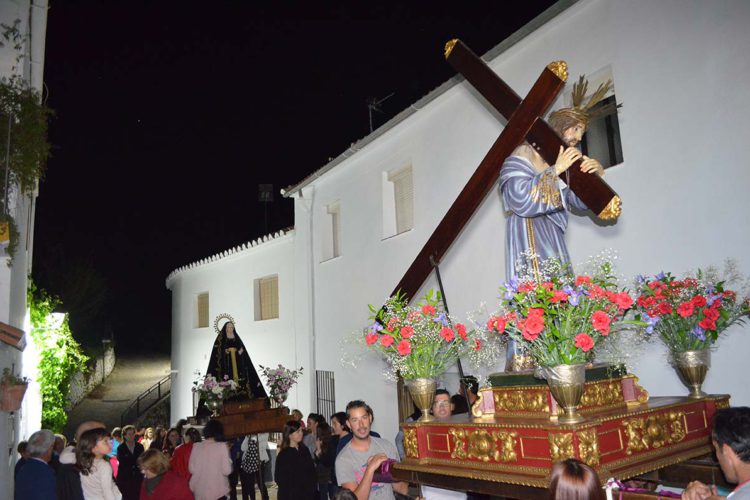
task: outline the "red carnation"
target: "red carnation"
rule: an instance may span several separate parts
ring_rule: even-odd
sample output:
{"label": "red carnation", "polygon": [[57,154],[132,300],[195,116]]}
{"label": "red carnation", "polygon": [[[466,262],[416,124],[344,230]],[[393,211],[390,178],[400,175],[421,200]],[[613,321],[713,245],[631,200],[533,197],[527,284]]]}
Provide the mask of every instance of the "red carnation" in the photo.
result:
{"label": "red carnation", "polygon": [[499,333],[504,333],[506,326],[506,319],[503,317],[491,316],[487,323],[487,329],[490,331],[496,330]]}
{"label": "red carnation", "polygon": [[481,349],[481,343],[479,339],[475,340],[475,345],[474,350],[477,351]]}
{"label": "red carnation", "polygon": [[633,304],[633,300],[628,293],[624,292],[616,294],[612,301],[618,308],[622,309],[626,309],[630,308]]}
{"label": "red carnation", "polygon": [[421,310],[424,315],[429,315],[431,316],[436,314],[436,308],[433,306],[429,305],[426,305],[422,306]]}
{"label": "red carnation", "polygon": [[579,348],[584,352],[590,351],[594,346],[594,342],[591,336],[585,333],[579,333],[575,338],[575,346]]}
{"label": "red carnation", "polygon": [[377,342],[378,338],[377,334],[371,333],[365,336],[365,338],[367,345],[372,345]]}
{"label": "red carnation", "polygon": [[709,318],[705,318],[699,322],[698,325],[705,330],[715,330],[716,328],[716,321]]}
{"label": "red carnation", "polygon": [[528,313],[528,317],[533,317],[531,316],[538,317],[542,317],[544,312],[544,308],[529,308]]}
{"label": "red carnation", "polygon": [[519,292],[524,293],[529,292],[534,290],[534,284],[530,282],[524,282],[519,285],[518,290]]}
{"label": "red carnation", "polygon": [[595,329],[605,336],[609,334],[610,330],[610,319],[608,315],[602,311],[595,311],[592,316],[592,324]]}
{"label": "red carnation", "polygon": [[394,338],[390,335],[386,334],[381,337],[381,345],[385,347],[387,347],[391,346],[394,342]]}
{"label": "red carnation", "polygon": [[466,329],[464,325],[460,323],[457,323],[455,327],[458,334],[460,336],[462,340],[466,340],[467,336]]}
{"label": "red carnation", "polygon": [[710,308],[704,308],[703,311],[704,317],[713,321],[717,320],[719,318],[720,314],[716,309]]}
{"label": "red carnation", "polygon": [[694,311],[694,305],[692,301],[688,301],[680,304],[677,309],[677,313],[684,318],[688,317],[692,315]]}
{"label": "red carnation", "polygon": [[700,308],[706,305],[706,300],[703,296],[699,295],[695,295],[697,296],[693,297],[692,302],[694,306]]}
{"label": "red carnation", "polygon": [[445,339],[446,342],[450,342],[454,340],[455,336],[454,332],[449,328],[447,327],[443,327],[440,332],[440,336]]}
{"label": "red carnation", "polygon": [[402,338],[407,339],[411,337],[414,333],[414,329],[410,326],[405,326],[400,329],[400,333],[402,337]]}
{"label": "red carnation", "polygon": [[555,290],[554,289],[552,298],[549,300],[553,303],[567,301],[568,297],[566,293],[564,291],[560,290]]}
{"label": "red carnation", "polygon": [[660,302],[657,307],[660,314],[670,314],[674,311],[673,310],[672,306],[667,302]]}
{"label": "red carnation", "polygon": [[541,285],[541,287],[548,291],[551,291],[553,288],[553,283],[551,282],[543,282]]}
{"label": "red carnation", "polygon": [[575,282],[575,286],[580,286],[584,284],[588,285],[591,284],[591,278],[588,276],[577,276]]}
{"label": "red carnation", "polygon": [[528,317],[523,326],[522,334],[526,340],[532,341],[536,339],[544,328],[544,318],[540,315],[534,315]]}
{"label": "red carnation", "polygon": [[406,340],[402,340],[398,343],[397,348],[397,352],[402,356],[410,355],[411,349],[410,343]]}
{"label": "red carnation", "polygon": [[597,285],[593,285],[590,290],[589,293],[591,298],[594,299],[600,299],[605,297],[605,295],[606,291],[604,289]]}

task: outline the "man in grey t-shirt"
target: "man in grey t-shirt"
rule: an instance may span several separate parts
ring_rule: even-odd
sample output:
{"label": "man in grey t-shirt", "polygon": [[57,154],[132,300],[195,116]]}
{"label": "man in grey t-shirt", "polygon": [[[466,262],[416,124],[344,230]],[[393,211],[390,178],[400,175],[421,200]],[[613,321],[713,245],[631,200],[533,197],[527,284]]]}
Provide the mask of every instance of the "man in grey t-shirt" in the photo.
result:
{"label": "man in grey t-shirt", "polygon": [[348,419],[347,421],[352,433],[352,440],[342,449],[335,461],[336,476],[341,487],[353,491],[357,496],[358,500],[394,500],[394,491],[404,494],[408,493],[408,484],[404,482],[390,483],[383,483],[373,482],[373,475],[388,458],[398,460],[398,453],[394,445],[387,441],[370,435],[370,428],[373,416],[371,408],[364,401],[356,400],[348,404],[346,410]]}

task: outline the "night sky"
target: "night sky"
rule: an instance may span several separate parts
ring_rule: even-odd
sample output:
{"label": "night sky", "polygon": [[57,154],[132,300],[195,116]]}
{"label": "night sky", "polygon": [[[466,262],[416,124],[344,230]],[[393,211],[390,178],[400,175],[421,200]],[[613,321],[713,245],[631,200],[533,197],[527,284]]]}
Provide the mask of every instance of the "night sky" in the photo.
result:
{"label": "night sky", "polygon": [[[481,55],[551,5],[553,1],[433,2],[406,2],[400,6],[380,2],[373,6],[343,4],[340,8],[299,7],[290,2],[129,2],[51,0],[48,18],[45,71],[47,103],[56,113],[48,134],[53,150],[37,203],[33,276],[39,285],[63,299],[75,336],[91,345],[104,336],[115,335],[119,349],[169,352],[171,297],[164,284],[166,276],[177,267],[294,224],[292,201],[281,197],[278,189],[294,185],[369,132],[367,99],[389,97],[374,118],[376,128],[455,74],[443,57],[443,43],[456,36]],[[274,199],[265,222],[263,205],[258,202],[258,184],[273,184]]]}

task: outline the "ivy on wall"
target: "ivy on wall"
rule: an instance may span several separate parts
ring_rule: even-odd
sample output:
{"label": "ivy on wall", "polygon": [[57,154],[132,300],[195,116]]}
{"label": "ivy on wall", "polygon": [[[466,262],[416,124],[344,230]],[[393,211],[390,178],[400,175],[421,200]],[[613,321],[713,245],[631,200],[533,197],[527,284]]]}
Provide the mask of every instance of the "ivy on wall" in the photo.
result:
{"label": "ivy on wall", "polygon": [[42,427],[57,432],[62,432],[68,418],[65,408],[68,403],[72,376],[79,371],[85,371],[88,358],[74,338],[68,324],[67,314],[61,322],[54,319],[51,312],[62,302],[57,297],[53,297],[44,290],[37,288],[30,278],[28,293],[28,303],[31,313],[31,336],[39,352],[39,360],[37,377],[42,395]]}

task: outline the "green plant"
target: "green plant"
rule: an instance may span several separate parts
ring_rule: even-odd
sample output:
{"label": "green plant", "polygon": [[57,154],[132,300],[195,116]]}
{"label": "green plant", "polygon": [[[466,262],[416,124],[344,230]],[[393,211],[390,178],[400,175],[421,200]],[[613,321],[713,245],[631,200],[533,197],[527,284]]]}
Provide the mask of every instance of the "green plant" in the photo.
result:
{"label": "green plant", "polygon": [[12,373],[10,369],[6,367],[3,371],[2,377],[0,379],[0,384],[5,385],[23,385],[29,383],[30,379],[26,377],[20,377]]}
{"label": "green plant", "polygon": [[28,293],[28,302],[31,313],[31,336],[39,352],[38,377],[42,398],[42,427],[61,433],[68,417],[65,408],[69,399],[71,378],[78,371],[85,371],[88,358],[74,338],[68,324],[67,314],[62,321],[56,321],[51,314],[60,303],[59,299],[38,288],[30,278]]}
{"label": "green plant", "polygon": [[[54,112],[42,102],[41,94],[17,74],[19,64],[23,58],[23,48],[24,38],[20,33],[18,19],[12,26],[2,24],[0,47],[9,43],[16,52],[16,65],[12,69],[14,76],[0,78],[0,179],[4,180],[0,198],[4,220],[10,219],[8,200],[11,186],[17,186],[21,194],[31,193],[43,176],[50,150],[50,145],[47,139],[48,122]],[[7,255],[12,255],[18,238],[12,218],[9,222],[11,227],[10,244],[6,249]]]}

